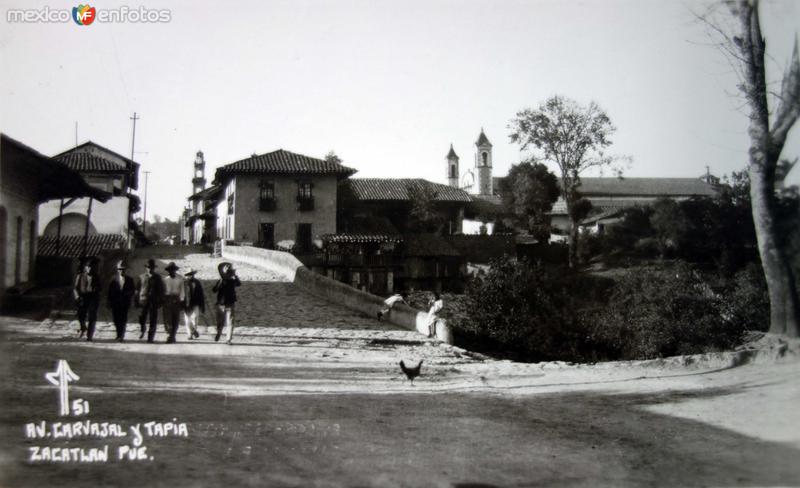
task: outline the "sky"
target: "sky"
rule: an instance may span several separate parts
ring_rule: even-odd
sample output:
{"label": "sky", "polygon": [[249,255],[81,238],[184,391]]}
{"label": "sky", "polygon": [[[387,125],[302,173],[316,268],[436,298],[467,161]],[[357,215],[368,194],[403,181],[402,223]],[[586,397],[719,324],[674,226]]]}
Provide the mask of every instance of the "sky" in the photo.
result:
{"label": "sky", "polygon": [[[747,162],[747,118],[736,91],[737,78],[694,15],[708,4],[695,1],[611,0],[439,0],[241,1],[219,2],[144,0],[140,3],[110,2],[90,4],[100,10],[127,6],[169,10],[169,23],[9,23],[7,9],[71,9],[77,4],[57,1],[0,0],[0,131],[50,156],[75,146],[75,122],[80,143],[89,140],[130,156],[133,112],[138,113],[134,159],[148,172],[148,220],[156,214],[176,220],[191,191],[192,164],[197,150],[204,151],[209,182],[216,167],[280,148],[319,158],[332,150],[361,177],[419,177],[446,183],[445,157],[452,143],[461,160],[461,174],[474,164],[475,142],[482,127],[493,145],[494,175],[501,176],[526,155],[509,141],[509,123],[516,113],[558,93],[584,104],[594,101],[606,111],[617,128],[610,153],[630,157],[624,176],[698,177],[709,168],[717,177],[744,168]],[[767,75],[777,84],[800,28],[800,3],[795,0],[762,0],[762,24],[770,56]],[[800,129],[794,127],[783,155],[791,159],[800,156]],[[800,170],[793,171],[787,182],[800,184]],[[139,194],[145,193],[142,173]]]}

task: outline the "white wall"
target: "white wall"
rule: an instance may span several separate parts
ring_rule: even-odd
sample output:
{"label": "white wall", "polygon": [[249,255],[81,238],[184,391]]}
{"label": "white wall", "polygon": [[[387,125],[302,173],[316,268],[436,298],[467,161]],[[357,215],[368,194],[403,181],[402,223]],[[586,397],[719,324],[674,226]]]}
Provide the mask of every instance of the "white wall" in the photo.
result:
{"label": "white wall", "polygon": [[[129,199],[124,197],[114,197],[105,203],[100,202],[95,200],[92,204],[92,211],[90,222],[97,232],[101,234],[115,234],[126,235],[128,230],[128,221]],[[38,235],[42,235],[49,222],[58,219],[60,200],[51,200],[39,205],[38,211],[39,220],[38,225]],[[64,209],[64,213],[78,213],[86,215],[88,210],[89,198],[82,198],[76,200]]]}

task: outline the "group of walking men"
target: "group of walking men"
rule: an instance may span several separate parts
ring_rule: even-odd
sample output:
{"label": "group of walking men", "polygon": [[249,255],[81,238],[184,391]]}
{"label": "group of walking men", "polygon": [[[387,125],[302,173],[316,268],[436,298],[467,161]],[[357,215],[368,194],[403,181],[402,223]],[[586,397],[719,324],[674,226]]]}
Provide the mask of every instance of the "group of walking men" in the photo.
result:
{"label": "group of walking men", "polygon": [[[132,303],[139,308],[140,340],[147,334],[147,341],[153,344],[157,328],[159,308],[161,309],[165,328],[168,335],[166,343],[175,343],[180,321],[183,315],[188,340],[200,338],[197,328],[200,317],[205,318],[205,296],[201,282],[195,277],[197,270],[189,268],[182,277],[177,274],[179,267],[172,261],[164,268],[168,276],[163,276],[156,271],[157,266],[152,258],[145,265],[146,271],[135,280],[126,274],[127,267],[122,260],[117,263],[116,272],[107,287],[107,304],[111,312],[116,331],[116,341],[124,341],[128,315]],[[81,337],[85,334],[88,341],[92,341],[96,329],[97,312],[100,302],[101,287],[96,260],[85,260],[74,282],[73,293],[76,303]],[[215,341],[219,341],[223,330],[227,326],[227,343],[232,344],[234,328],[234,312],[236,300],[236,289],[241,283],[231,263],[223,262],[218,265],[219,277],[212,290],[216,293],[216,330]]]}

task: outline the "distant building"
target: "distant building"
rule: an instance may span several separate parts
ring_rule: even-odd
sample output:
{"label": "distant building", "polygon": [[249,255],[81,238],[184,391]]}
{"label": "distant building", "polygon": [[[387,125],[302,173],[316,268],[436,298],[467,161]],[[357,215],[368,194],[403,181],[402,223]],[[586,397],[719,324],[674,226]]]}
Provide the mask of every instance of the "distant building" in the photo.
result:
{"label": "distant building", "polygon": [[[465,206],[471,201],[470,196],[464,190],[418,178],[414,179],[380,178],[351,178],[340,183],[340,194],[347,196],[342,199],[352,215],[369,216],[381,216],[387,218],[400,233],[409,232],[409,213],[412,205],[411,196],[413,191],[425,191],[433,196],[433,209],[438,215],[443,224],[442,234],[460,234]],[[347,221],[339,224],[339,232],[348,232]]]}
{"label": "distant building", "polygon": [[[588,217],[581,224],[585,226],[589,226],[601,231],[604,226],[618,221],[627,207],[652,205],[659,198],[667,198],[677,201],[686,200],[693,197],[712,197],[716,195],[716,187],[701,178],[671,178],[583,177],[579,189],[580,193],[592,203],[592,209]],[[567,213],[566,204],[562,197],[558,198],[551,212],[551,226],[564,231],[569,228],[569,217]]]}
{"label": "distant building", "polygon": [[189,207],[185,209],[181,218],[182,240],[189,244],[207,244],[216,240],[216,208],[217,198],[222,189],[218,184],[206,189],[205,166],[204,152],[198,150],[193,165],[193,176],[192,181],[193,193],[189,198]]}
{"label": "distant building", "polygon": [[217,240],[217,230],[216,223],[217,219],[216,208],[217,200],[223,189],[218,184],[204,189],[194,194],[189,197],[190,205],[186,212],[185,224],[188,229],[187,243],[192,244],[208,244]]}
{"label": "distant building", "polygon": [[349,177],[357,171],[337,162],[315,158],[282,150],[254,156],[220,167],[216,171],[213,184],[219,187],[219,194],[215,196],[216,234],[218,238],[250,243],[269,248],[291,245],[297,253],[310,252],[316,243],[321,246],[321,235],[336,233],[337,186],[340,181]]}
{"label": "distant building", "polygon": [[475,142],[474,167],[467,170],[459,179],[459,158],[455,152],[452,144],[446,157],[447,163],[447,178],[449,186],[462,189],[474,195],[487,196],[493,196],[496,188],[492,174],[493,161],[492,146],[482,127],[480,134]]}
{"label": "distant building", "polygon": [[38,235],[48,237],[55,237],[59,232],[62,236],[83,235],[88,223],[88,235],[115,235],[125,243],[130,243],[129,231],[133,213],[139,208],[139,198],[130,191],[138,189],[138,176],[139,164],[124,156],[90,141],[54,156],[53,159],[81,175],[90,186],[111,194],[112,198],[103,203],[86,198],[79,198],[63,202],[54,199],[40,205],[39,214]]}
{"label": "distant building", "polygon": [[[360,289],[381,295],[400,289],[458,290],[462,286],[466,263],[460,253],[448,244],[446,236],[460,233],[465,208],[470,202],[470,196],[461,189],[420,179],[364,178],[352,178],[339,183],[340,217],[336,234],[323,236],[324,248],[324,260],[314,262],[323,273]],[[431,211],[441,224],[440,232],[423,234],[413,227],[410,216],[414,191],[423,191],[433,196]]]}
{"label": "distant building", "polygon": [[35,258],[39,249],[37,208],[39,204],[48,200],[91,197],[101,204],[110,198],[110,194],[100,189],[88,185],[80,175],[66,166],[3,134],[0,134],[0,280],[0,296],[9,287],[31,281],[34,276]]}

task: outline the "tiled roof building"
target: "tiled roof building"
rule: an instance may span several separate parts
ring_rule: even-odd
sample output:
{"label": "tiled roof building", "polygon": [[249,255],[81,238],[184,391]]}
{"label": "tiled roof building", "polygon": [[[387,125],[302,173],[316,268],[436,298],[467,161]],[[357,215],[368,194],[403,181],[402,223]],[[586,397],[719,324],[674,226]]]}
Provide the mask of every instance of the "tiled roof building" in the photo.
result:
{"label": "tiled roof building", "polygon": [[[61,236],[59,245],[57,236],[43,236],[39,238],[38,253],[39,256],[57,256],[67,257],[94,256],[98,255],[100,251],[112,249],[120,249],[124,247],[126,242],[125,237],[117,234],[96,234],[88,236],[86,246],[86,252],[84,255],[84,237],[80,235],[69,235]],[[55,252],[58,248],[58,254]]]}
{"label": "tiled roof building", "polygon": [[335,175],[346,177],[354,174],[357,170],[345,166],[337,162],[319,159],[281,149],[260,155],[253,155],[248,158],[237,161],[216,169],[216,180],[220,180],[224,176],[232,174],[284,174]]}
{"label": "tiled roof building", "polygon": [[435,183],[422,179],[361,178],[354,178],[346,181],[343,185],[347,185],[356,199],[362,201],[410,201],[409,191],[418,190],[430,190],[435,194],[434,201],[441,202],[460,202],[467,203],[471,200],[469,194],[460,189],[441,184]]}

